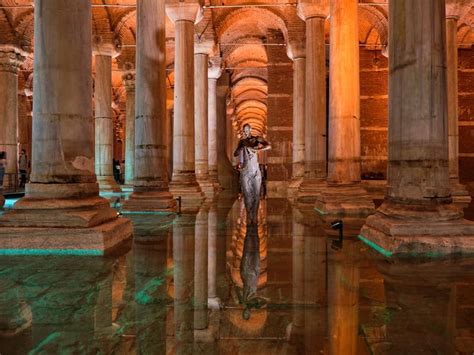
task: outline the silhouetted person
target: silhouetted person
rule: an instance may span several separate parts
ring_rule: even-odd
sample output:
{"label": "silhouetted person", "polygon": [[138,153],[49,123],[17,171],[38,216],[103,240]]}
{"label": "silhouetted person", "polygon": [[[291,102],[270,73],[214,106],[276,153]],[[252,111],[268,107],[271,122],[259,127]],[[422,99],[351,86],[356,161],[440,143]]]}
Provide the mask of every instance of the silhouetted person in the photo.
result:
{"label": "silhouetted person", "polygon": [[19,166],[20,178],[19,187],[21,188],[25,187],[26,182],[27,180],[28,162],[28,158],[26,154],[26,150],[22,148],[19,158]]}

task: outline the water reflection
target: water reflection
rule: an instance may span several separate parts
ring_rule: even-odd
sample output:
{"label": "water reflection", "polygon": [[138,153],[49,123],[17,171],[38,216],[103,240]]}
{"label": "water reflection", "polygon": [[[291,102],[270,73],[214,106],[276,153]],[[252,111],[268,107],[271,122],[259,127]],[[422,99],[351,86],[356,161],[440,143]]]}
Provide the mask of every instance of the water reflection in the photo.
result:
{"label": "water reflection", "polygon": [[0,257],[0,354],[53,353],[152,354],[244,354],[261,353],[298,354],[471,354],[474,350],[474,259],[440,260],[384,260],[354,238],[350,231],[358,229],[348,221],[344,243],[333,249],[329,222],[318,218],[311,208],[293,208],[285,200],[270,200],[263,201],[259,209],[259,223],[247,225],[242,201],[227,200],[205,205],[198,213],[175,216],[153,215],[134,215],[135,231],[133,245],[105,258],[85,257]]}

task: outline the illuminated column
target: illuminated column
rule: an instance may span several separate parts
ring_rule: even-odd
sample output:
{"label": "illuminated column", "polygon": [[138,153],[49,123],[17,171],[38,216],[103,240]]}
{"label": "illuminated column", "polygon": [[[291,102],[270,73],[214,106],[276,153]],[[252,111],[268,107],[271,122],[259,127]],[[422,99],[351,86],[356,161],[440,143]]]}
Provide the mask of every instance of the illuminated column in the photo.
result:
{"label": "illuminated column", "polygon": [[465,204],[470,204],[471,198],[465,186],[459,183],[459,138],[458,115],[458,58],[457,35],[457,28],[458,20],[463,8],[459,6],[460,2],[447,1],[446,14],[446,51],[447,55],[446,60],[447,91],[448,133],[449,157],[449,174],[452,197],[454,202]]}
{"label": "illuminated column", "polygon": [[174,211],[177,206],[169,190],[168,183],[165,144],[166,104],[166,60],[165,27],[166,23],[165,10],[165,0],[142,0],[137,3],[137,41],[135,119],[135,143],[134,188],[129,200],[124,201],[123,211]]}
{"label": "illuminated column", "polygon": [[25,53],[16,47],[3,44],[0,48],[0,125],[0,151],[6,152],[7,163],[3,184],[3,188],[15,188],[18,177],[17,175],[18,151],[18,139],[17,135],[18,125],[18,71],[25,57]]}
{"label": "illuminated column", "polygon": [[10,254],[20,249],[22,253],[60,253],[101,255],[132,235],[131,223],[127,219],[118,217],[116,211],[111,208],[108,201],[100,197],[94,169],[94,117],[92,111],[92,66],[91,1],[61,0],[35,0],[34,25],[35,52],[34,65],[33,139],[31,182],[26,185],[25,197],[16,203],[13,209],[0,217],[0,249],[8,249]]}
{"label": "illuminated column", "polygon": [[296,195],[294,194],[301,183],[304,176],[305,166],[305,96],[306,74],[306,55],[305,44],[303,40],[290,41],[288,48],[288,57],[293,60],[293,147],[292,181],[290,182],[288,196]]}
{"label": "illuminated column", "polygon": [[351,216],[358,216],[365,217],[374,212],[374,203],[367,193],[361,186],[360,165],[360,116],[359,71],[358,0],[330,0],[330,49],[329,132],[329,157],[327,182],[329,186],[317,195],[315,208],[324,215]]}
{"label": "illuminated column", "polygon": [[120,187],[115,180],[113,173],[113,160],[114,128],[112,106],[112,58],[118,55],[112,38],[105,39],[104,37],[98,36],[94,38],[97,43],[94,43],[93,50],[95,58],[95,72],[94,93],[95,115],[95,170],[100,189],[106,191],[121,192]]}
{"label": "illuminated column", "polygon": [[126,92],[126,123],[125,162],[125,185],[133,185],[135,158],[135,73],[128,72],[123,75],[123,81]]}
{"label": "illuminated column", "polygon": [[218,174],[218,162],[217,155],[218,157],[217,140],[218,142],[217,133],[217,116],[218,112],[217,103],[217,81],[220,77],[222,73],[222,65],[221,67],[222,59],[219,57],[211,57],[210,60],[211,65],[208,69],[208,155],[209,179],[216,189],[219,189]]}
{"label": "illuminated column", "polygon": [[166,5],[167,16],[175,23],[175,86],[174,90],[175,100],[173,131],[173,174],[170,189],[174,196],[182,198],[182,205],[184,209],[197,211],[204,198],[196,178],[195,169],[195,126],[194,119],[195,115],[194,108],[194,23],[201,19],[202,8],[197,1],[191,2],[171,2]]}
{"label": "illuminated column", "polygon": [[209,138],[208,101],[209,97],[208,82],[208,71],[209,55],[214,52],[214,41],[208,41],[198,42],[196,41],[194,45],[194,59],[195,63],[194,72],[194,83],[195,93],[194,97],[195,107],[194,121],[195,131],[195,160],[196,178],[206,198],[212,199],[215,195],[215,191],[214,184],[210,182],[209,169]]}
{"label": "illuminated column", "polygon": [[305,134],[305,169],[304,178],[299,188],[299,196],[308,202],[314,202],[313,196],[323,188],[326,175],[326,149],[327,135],[326,112],[326,57],[324,25],[328,12],[327,0],[315,2],[301,0],[298,4],[298,14],[306,23],[306,37],[305,110],[304,130]]}
{"label": "illuminated column", "polygon": [[449,179],[448,158],[448,131],[445,33],[446,29],[445,16],[445,2],[437,0],[424,0],[424,6],[409,0],[390,1],[389,18],[389,72],[389,136],[388,185],[384,202],[375,215],[369,217],[361,231],[361,238],[371,245],[375,244],[387,252],[397,254],[438,253],[442,254],[474,251],[474,223],[463,219],[462,211],[452,204]]}

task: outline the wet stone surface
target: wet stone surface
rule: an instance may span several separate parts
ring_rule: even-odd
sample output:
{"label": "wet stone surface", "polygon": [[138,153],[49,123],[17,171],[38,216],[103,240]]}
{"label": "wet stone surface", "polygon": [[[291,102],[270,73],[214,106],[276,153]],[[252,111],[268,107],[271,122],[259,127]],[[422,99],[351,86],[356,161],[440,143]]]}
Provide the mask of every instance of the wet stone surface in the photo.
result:
{"label": "wet stone surface", "polygon": [[[308,206],[292,206],[284,199],[261,200],[257,227],[247,226],[243,201],[223,197],[206,208],[205,216],[153,214],[131,215],[135,231],[134,242],[106,257],[0,256],[0,354],[48,354],[53,353],[88,354],[401,354],[471,354],[474,350],[474,258],[440,259],[385,259],[351,235],[359,226],[346,225],[343,243],[337,240],[338,234]],[[212,309],[203,315],[202,306],[197,300],[207,291],[214,296]],[[207,262],[208,278],[196,277],[196,270]],[[206,238],[207,230],[207,248],[198,247],[198,238]],[[465,216],[473,215],[471,206]],[[113,200],[117,208],[121,201]]]}

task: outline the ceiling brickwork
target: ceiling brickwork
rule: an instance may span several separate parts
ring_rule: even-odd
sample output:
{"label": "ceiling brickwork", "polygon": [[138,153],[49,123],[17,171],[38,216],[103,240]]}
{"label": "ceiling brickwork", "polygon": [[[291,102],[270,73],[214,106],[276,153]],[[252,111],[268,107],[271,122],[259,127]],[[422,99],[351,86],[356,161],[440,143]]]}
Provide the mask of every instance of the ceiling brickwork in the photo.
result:
{"label": "ceiling brickwork", "polygon": [[[234,107],[230,111],[238,124],[234,125],[238,130],[244,122],[259,121],[259,125],[264,129],[266,117],[267,75],[266,67],[268,62],[268,34],[272,31],[281,31],[282,43],[272,45],[286,46],[289,42],[304,44],[305,38],[305,23],[298,17],[296,4],[297,0],[204,0],[204,17],[195,27],[197,41],[210,40],[216,43],[216,50],[213,55],[222,57],[224,67],[231,73],[231,89],[228,104]],[[114,42],[120,53],[114,60],[113,86],[118,88],[122,85],[121,78],[122,72],[133,69],[135,64],[136,12],[136,0],[92,0],[93,8],[93,19],[92,28],[94,38]],[[30,76],[32,68],[34,51],[33,38],[33,0],[0,0],[0,44],[14,44],[29,54],[23,65],[26,86],[31,83]],[[363,0],[359,7],[359,39],[361,46],[376,48],[386,46],[388,39],[388,11],[387,0]],[[474,41],[474,8],[470,0],[447,0],[448,11],[455,11],[459,12],[458,31],[458,43],[462,46],[471,46]],[[173,88],[174,82],[173,68],[174,54],[174,25],[167,18],[166,31],[168,86]],[[330,19],[327,19],[325,30],[327,43],[329,40],[329,27]],[[124,95],[115,95],[119,100],[123,100]]]}

